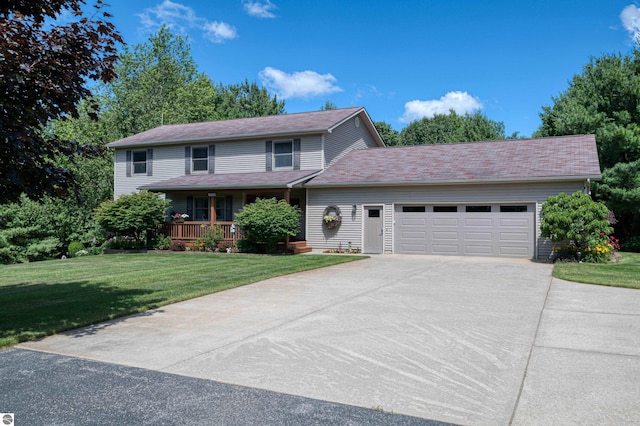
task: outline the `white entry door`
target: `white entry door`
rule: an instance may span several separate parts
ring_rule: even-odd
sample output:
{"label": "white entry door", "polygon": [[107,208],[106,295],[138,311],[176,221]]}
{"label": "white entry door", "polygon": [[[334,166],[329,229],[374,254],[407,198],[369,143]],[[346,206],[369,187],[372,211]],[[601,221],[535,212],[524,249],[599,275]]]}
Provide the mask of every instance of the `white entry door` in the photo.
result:
{"label": "white entry door", "polygon": [[364,236],[363,253],[383,253],[383,206],[365,206],[364,211]]}

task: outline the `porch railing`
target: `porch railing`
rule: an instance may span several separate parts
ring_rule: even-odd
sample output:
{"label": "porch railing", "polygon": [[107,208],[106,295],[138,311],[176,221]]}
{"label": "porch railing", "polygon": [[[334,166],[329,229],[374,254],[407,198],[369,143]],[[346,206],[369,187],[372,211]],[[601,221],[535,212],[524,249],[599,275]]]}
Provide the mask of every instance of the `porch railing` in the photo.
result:
{"label": "porch railing", "polygon": [[[209,223],[186,221],[182,223],[172,222],[165,222],[159,225],[159,231],[166,236],[167,236],[174,240],[180,240],[184,241],[191,240],[196,240],[202,237],[205,233],[207,228],[211,226]],[[222,230],[224,240],[238,240],[243,238],[241,230],[236,224],[235,228],[235,237],[231,230],[233,222],[221,222],[223,221],[213,224]]]}

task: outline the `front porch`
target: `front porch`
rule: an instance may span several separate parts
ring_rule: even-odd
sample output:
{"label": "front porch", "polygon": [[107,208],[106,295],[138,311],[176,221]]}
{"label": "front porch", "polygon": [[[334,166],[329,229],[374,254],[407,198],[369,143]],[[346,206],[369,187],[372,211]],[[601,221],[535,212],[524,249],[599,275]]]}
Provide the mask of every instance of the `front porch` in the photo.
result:
{"label": "front porch", "polygon": [[[216,226],[220,228],[222,232],[224,241],[230,241],[234,242],[244,238],[240,227],[229,221],[221,221],[210,223],[195,221],[186,221],[182,222],[165,222],[159,225],[159,232],[173,240],[187,242],[195,241],[203,237],[208,227],[212,226]],[[286,250],[295,254],[312,252],[312,248],[307,246],[305,240],[288,240],[286,243]]]}
{"label": "front porch", "polygon": [[243,239],[242,232],[238,226],[234,226],[232,231],[233,222],[227,221],[210,222],[192,221],[177,222],[164,222],[159,227],[159,231],[164,235],[169,237],[173,240],[185,241],[185,242],[197,240],[203,237],[208,226],[216,226],[220,228],[223,234],[224,241],[234,241]]}

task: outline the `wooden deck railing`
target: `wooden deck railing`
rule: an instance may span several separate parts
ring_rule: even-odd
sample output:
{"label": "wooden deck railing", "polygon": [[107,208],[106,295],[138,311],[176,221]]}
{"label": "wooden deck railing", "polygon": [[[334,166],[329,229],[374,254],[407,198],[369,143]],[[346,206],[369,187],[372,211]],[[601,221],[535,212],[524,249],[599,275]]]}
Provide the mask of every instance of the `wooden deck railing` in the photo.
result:
{"label": "wooden deck railing", "polygon": [[[200,238],[204,235],[207,228],[212,225],[208,223],[188,221],[182,223],[170,222],[165,222],[159,225],[159,232],[169,237],[173,240],[180,240],[185,241],[192,240],[196,240]],[[222,230],[224,240],[237,240],[242,239],[242,233],[240,228],[236,224],[235,229],[235,237],[231,230],[233,222],[224,222],[217,222],[213,225],[218,227]]]}

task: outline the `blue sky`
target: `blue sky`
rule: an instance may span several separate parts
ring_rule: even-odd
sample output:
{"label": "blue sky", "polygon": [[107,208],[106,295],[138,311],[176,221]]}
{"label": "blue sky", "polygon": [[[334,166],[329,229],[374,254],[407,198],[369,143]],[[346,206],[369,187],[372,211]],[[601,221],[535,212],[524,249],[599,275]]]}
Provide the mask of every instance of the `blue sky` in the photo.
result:
{"label": "blue sky", "polygon": [[249,78],[285,100],[287,113],[318,110],[329,99],[340,107],[365,106],[374,121],[386,121],[399,131],[412,120],[453,109],[460,113],[480,111],[493,120],[504,122],[508,134],[518,131],[522,137],[531,135],[540,124],[539,113],[543,105],[551,105],[552,97],[567,89],[569,80],[593,57],[606,53],[628,53],[632,50],[635,31],[640,31],[640,6],[628,0],[570,1],[556,0],[522,1],[426,1],[324,0],[320,1],[266,0],[139,0],[133,1],[111,0],[110,12],[114,15],[113,21],[127,43],[131,45],[144,42],[163,23],[170,25],[174,32],[188,35],[199,70],[209,75],[215,83],[232,84]]}

